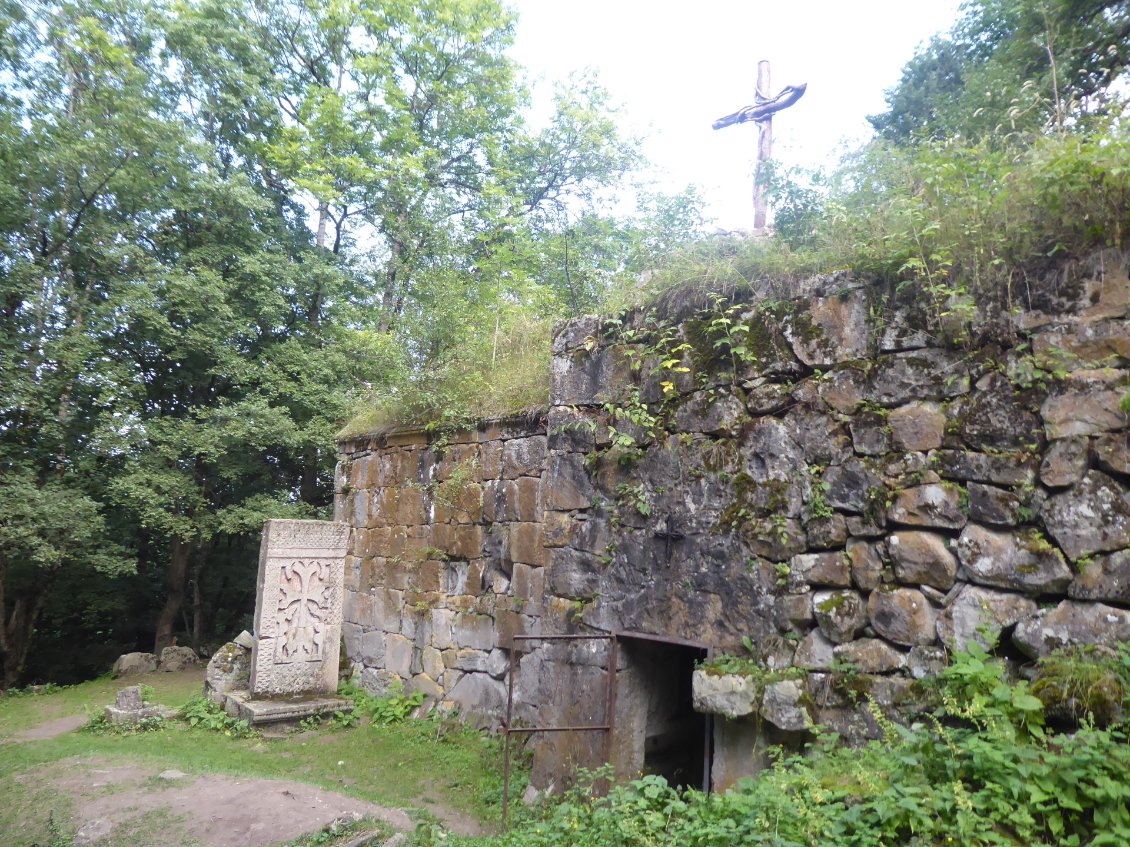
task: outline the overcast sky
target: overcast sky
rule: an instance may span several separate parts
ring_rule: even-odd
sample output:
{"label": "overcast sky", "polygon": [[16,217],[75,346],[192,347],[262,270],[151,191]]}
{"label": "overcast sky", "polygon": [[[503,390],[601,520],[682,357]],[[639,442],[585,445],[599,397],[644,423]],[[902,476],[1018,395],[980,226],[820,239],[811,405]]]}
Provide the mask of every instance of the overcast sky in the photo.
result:
{"label": "overcast sky", "polygon": [[678,191],[690,182],[700,186],[716,225],[723,229],[752,228],[752,172],[757,128],[750,123],[713,131],[712,121],[753,102],[758,59],[770,60],[772,94],[789,84],[809,83],[805,97],[774,118],[774,157],[784,165],[833,163],[844,142],[858,142],[870,135],[865,116],[884,109],[883,91],[894,85],[916,46],[934,34],[950,29],[960,0],[794,0],[772,4],[759,0],[698,0],[694,3],[671,0],[510,0],[520,16],[512,55],[536,78],[562,79],[572,70],[594,67],[615,101],[623,105],[627,127],[648,137],[643,150],[663,177],[662,189]]}

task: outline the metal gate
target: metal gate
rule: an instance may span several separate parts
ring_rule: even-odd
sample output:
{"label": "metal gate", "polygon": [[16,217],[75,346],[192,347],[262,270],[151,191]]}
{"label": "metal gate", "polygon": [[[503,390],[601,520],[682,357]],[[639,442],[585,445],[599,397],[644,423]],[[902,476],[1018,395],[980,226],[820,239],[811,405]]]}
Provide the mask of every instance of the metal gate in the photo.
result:
{"label": "metal gate", "polygon": [[[504,735],[504,772],[502,830],[506,831],[508,814],[511,760],[511,735],[544,732],[605,732],[604,757],[606,762],[611,762],[616,710],[618,658],[620,640],[638,640],[688,648],[704,651],[708,660],[714,653],[709,645],[678,638],[626,631],[615,631],[611,633],[591,634],[540,635],[513,636],[512,642],[602,640],[609,641],[608,666],[606,672],[606,706],[603,724],[563,726],[512,727],[514,682],[516,674],[518,650],[513,642],[509,652],[508,692],[505,723],[502,728]],[[705,724],[703,775],[703,788],[710,791],[712,716],[707,714]]]}

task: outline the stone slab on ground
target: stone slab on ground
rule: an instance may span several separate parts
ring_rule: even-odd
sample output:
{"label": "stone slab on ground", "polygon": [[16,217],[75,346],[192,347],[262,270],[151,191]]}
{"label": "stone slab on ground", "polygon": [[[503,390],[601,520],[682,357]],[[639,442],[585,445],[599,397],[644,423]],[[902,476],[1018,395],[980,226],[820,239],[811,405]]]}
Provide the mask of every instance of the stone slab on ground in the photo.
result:
{"label": "stone slab on ground", "polygon": [[254,698],[248,691],[232,691],[224,695],[224,708],[228,714],[241,720],[247,720],[253,726],[260,726],[265,724],[296,723],[308,717],[317,716],[339,712],[347,713],[353,710],[354,705],[351,700],[334,696],[312,695],[263,699]]}

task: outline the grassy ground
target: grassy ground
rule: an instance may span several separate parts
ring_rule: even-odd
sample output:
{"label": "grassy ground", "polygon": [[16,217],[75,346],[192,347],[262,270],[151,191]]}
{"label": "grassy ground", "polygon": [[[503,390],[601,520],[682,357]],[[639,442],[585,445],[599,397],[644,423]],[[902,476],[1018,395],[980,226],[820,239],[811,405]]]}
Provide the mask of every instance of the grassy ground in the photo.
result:
{"label": "grassy ground", "polygon": [[[103,679],[34,696],[22,695],[0,700],[0,831],[4,845],[54,845],[57,832],[74,833],[73,804],[66,792],[53,787],[53,774],[82,772],[92,762],[141,764],[151,770],[176,769],[190,774],[221,773],[250,777],[279,778],[307,783],[382,805],[417,809],[420,817],[457,818],[490,831],[499,817],[501,756],[497,741],[452,724],[423,720],[389,726],[363,725],[344,728],[331,721],[314,729],[273,738],[230,738],[219,732],[191,728],[173,719],[156,731],[125,735],[69,732],[47,740],[12,743],[10,739],[20,731],[67,715],[93,713],[112,699],[124,681]],[[142,680],[155,689],[151,700],[176,708],[200,691],[203,673],[146,675]],[[141,832],[135,840],[121,843],[147,844]]]}

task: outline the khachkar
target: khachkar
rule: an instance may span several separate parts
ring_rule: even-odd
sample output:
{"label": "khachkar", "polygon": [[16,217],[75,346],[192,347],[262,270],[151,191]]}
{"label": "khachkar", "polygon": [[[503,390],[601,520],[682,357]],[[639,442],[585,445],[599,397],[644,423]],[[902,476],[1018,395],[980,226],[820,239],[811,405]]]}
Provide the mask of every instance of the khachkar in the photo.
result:
{"label": "khachkar", "polygon": [[715,130],[739,123],[753,121],[757,123],[759,131],[753,197],[755,216],[754,227],[756,233],[764,232],[767,222],[766,184],[767,180],[766,166],[771,157],[772,133],[772,115],[794,104],[805,93],[807,85],[787,86],[775,97],[769,97],[770,81],[769,61],[761,60],[759,64],[754,104],[717,120],[712,124]]}
{"label": "khachkar", "polygon": [[259,563],[255,620],[256,643],[253,649],[250,691],[253,698],[298,694],[333,694],[337,690],[342,620],[344,558],[349,536],[349,527],[341,523],[306,520],[268,520],[264,526]]}
{"label": "khachkar", "polygon": [[[352,710],[351,701],[337,697],[344,583],[344,559],[350,532],[347,524],[312,520],[268,520],[264,526],[259,559],[254,640],[251,659],[250,690],[230,690],[220,694],[228,713],[256,724],[298,721],[313,715]],[[237,643],[224,648],[238,649]]]}

